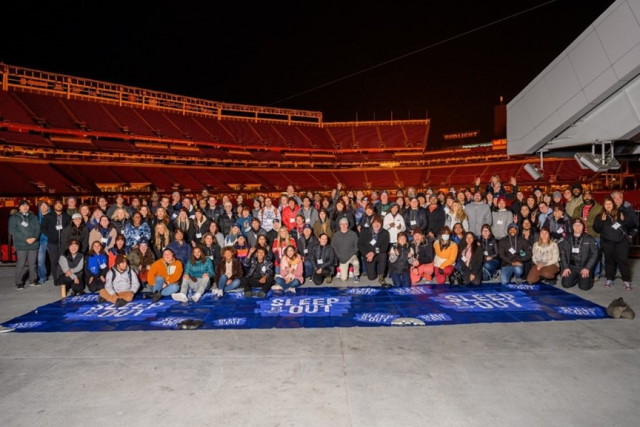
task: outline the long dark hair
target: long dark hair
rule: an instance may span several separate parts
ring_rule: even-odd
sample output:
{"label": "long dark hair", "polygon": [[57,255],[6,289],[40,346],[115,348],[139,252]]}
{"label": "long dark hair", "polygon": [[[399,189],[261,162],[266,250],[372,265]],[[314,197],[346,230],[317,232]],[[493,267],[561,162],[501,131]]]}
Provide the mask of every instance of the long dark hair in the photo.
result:
{"label": "long dark hair", "polygon": [[471,250],[472,254],[475,254],[476,250],[478,250],[479,244],[478,246],[478,241],[474,233],[472,232],[466,232],[463,239],[464,243],[464,246],[459,250],[459,254],[460,253],[466,250],[469,246],[467,242],[467,238],[470,234],[472,236],[473,240],[471,244]]}

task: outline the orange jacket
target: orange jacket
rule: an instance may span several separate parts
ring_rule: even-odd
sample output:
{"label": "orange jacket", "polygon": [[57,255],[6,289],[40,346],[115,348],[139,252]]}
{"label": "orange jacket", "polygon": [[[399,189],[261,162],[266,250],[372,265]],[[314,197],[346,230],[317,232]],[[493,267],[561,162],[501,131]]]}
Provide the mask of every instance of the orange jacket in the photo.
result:
{"label": "orange jacket", "polygon": [[435,255],[445,259],[444,263],[439,267],[443,269],[451,265],[454,265],[456,261],[458,252],[458,245],[454,242],[450,242],[449,246],[443,250],[440,247],[439,241],[436,241],[434,244]]}
{"label": "orange jacket", "polygon": [[178,283],[181,281],[183,272],[183,265],[179,260],[175,260],[172,264],[167,265],[163,259],[159,259],[152,264],[148,274],[148,282],[151,286],[154,284],[157,276],[162,277],[166,283],[171,284]]}

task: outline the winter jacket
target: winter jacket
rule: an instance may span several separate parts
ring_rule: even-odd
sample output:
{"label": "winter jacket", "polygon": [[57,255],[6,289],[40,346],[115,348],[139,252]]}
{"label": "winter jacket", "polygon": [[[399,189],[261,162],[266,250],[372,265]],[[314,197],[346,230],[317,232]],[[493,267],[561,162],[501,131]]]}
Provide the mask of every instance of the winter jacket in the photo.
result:
{"label": "winter jacket", "polygon": [[368,253],[372,252],[376,255],[381,254],[387,254],[390,242],[389,232],[381,227],[375,239],[374,240],[373,226],[368,228],[363,228],[358,240],[358,247],[363,257],[365,257]]}
{"label": "winter jacket", "polygon": [[560,268],[562,270],[566,269],[573,265],[571,262],[573,247],[578,248],[580,255],[580,260],[579,265],[574,265],[575,267],[582,268],[586,268],[592,272],[600,256],[599,253],[599,249],[594,238],[587,233],[583,233],[580,238],[576,238],[572,233],[559,244]]}
{"label": "winter jacket", "polygon": [[152,250],[148,248],[146,253],[143,255],[139,248],[131,250],[127,256],[129,264],[133,271],[138,272],[145,266],[148,270],[156,259],[156,258]]}
{"label": "winter jacket", "polygon": [[403,215],[405,224],[407,230],[413,230],[416,228],[420,228],[424,233],[428,226],[428,218],[426,210],[423,208],[419,207],[415,210],[410,208],[405,211]]}
{"label": "winter jacket", "polygon": [[[16,251],[20,251],[35,250],[39,248],[40,241],[39,240],[41,228],[38,219],[35,214],[29,212],[25,215],[19,212],[12,215],[9,220],[9,231],[13,238],[14,244]],[[35,239],[33,243],[27,243],[26,240],[33,237]]]}
{"label": "winter jacket", "polygon": [[321,246],[323,245],[319,245],[314,248],[314,252],[309,255],[309,259],[312,265],[313,270],[315,271],[320,268],[324,269],[327,268],[331,271],[331,275],[335,270],[335,265],[337,260],[333,248],[329,245]]}
{"label": "winter jacket", "polygon": [[384,218],[383,223],[383,228],[389,232],[390,238],[390,243],[395,244],[397,240],[398,233],[406,231],[406,227],[404,219],[400,213],[393,216],[392,213],[388,213]]}
{"label": "winter jacket", "polygon": [[172,284],[180,282],[183,274],[183,264],[177,259],[168,265],[163,259],[159,259],[152,264],[148,274],[148,284],[154,284],[157,277],[162,277],[165,283]]}
{"label": "winter jacket", "polygon": [[509,266],[516,262],[520,262],[522,263],[530,260],[532,253],[531,245],[521,236],[512,237],[509,235],[498,241],[498,252],[503,265]]}
{"label": "winter jacket", "polygon": [[[243,269],[241,264],[239,260],[232,258],[231,262],[232,264],[232,273],[231,277],[226,277],[232,280],[239,279],[243,277]],[[223,258],[216,264],[215,275],[215,280],[217,284],[221,276],[226,274],[226,262]]]}
{"label": "winter jacket", "polygon": [[211,260],[205,257],[204,261],[197,260],[195,264],[191,264],[191,261],[187,262],[185,266],[185,270],[184,274],[193,277],[197,279],[202,278],[204,274],[207,274],[210,280],[214,277],[214,271],[213,264]]}
{"label": "winter jacket", "polygon": [[492,215],[490,207],[485,202],[477,203],[473,202],[468,204],[464,207],[465,212],[468,218],[469,225],[469,229],[467,231],[473,232],[476,236],[480,236],[481,232],[482,225],[487,224],[492,225]]}
{"label": "winter jacket", "polygon": [[87,277],[92,276],[100,276],[105,277],[109,269],[108,264],[108,258],[106,254],[97,254],[93,253],[93,254],[87,256],[85,262],[85,273]]}
{"label": "winter jacket", "polygon": [[354,255],[358,254],[358,237],[356,233],[349,229],[344,233],[341,231],[336,232],[333,237],[331,244],[338,259],[339,263],[345,263]]}
{"label": "winter jacket", "polygon": [[105,229],[99,226],[91,230],[88,237],[89,247],[96,241],[100,241],[106,251],[112,248],[115,243],[115,239],[117,236],[117,232],[115,228],[111,227]]}
{"label": "winter jacket", "polygon": [[50,244],[59,244],[61,235],[63,229],[71,224],[71,217],[66,212],[62,212],[59,217],[53,209],[43,218],[41,225],[41,232],[47,236],[48,242]]}
{"label": "winter jacket", "polygon": [[131,292],[135,294],[138,290],[140,285],[137,275],[132,273],[131,269],[128,266],[124,272],[119,271],[116,266],[107,271],[105,287],[104,288],[111,296],[121,292]]}

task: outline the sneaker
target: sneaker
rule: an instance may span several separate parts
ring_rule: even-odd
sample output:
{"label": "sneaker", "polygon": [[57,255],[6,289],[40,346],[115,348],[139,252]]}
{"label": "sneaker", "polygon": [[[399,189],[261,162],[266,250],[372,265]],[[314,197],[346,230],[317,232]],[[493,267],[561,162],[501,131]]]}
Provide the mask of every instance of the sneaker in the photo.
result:
{"label": "sneaker", "polygon": [[24,284],[17,284],[16,286],[17,290],[24,290],[25,287]]}
{"label": "sneaker", "polygon": [[624,285],[625,291],[631,291],[632,289],[631,283],[629,282],[624,282]]}
{"label": "sneaker", "polygon": [[127,301],[121,298],[118,298],[114,305],[116,307],[122,307],[126,305],[127,303]]}
{"label": "sneaker", "polygon": [[33,287],[38,285],[38,284],[37,282],[33,282],[28,286]]}
{"label": "sneaker", "polygon": [[283,289],[281,285],[273,285],[271,289],[272,291],[277,292],[282,291]]}
{"label": "sneaker", "polygon": [[192,299],[194,302],[198,302],[201,297],[201,294],[199,293],[194,293],[192,297]]}
{"label": "sneaker", "polygon": [[97,301],[97,303],[105,303],[106,301],[106,299],[100,296],[98,296]]}
{"label": "sneaker", "polygon": [[265,297],[265,293],[261,291],[259,291],[255,293],[255,296],[258,298],[263,298]]}
{"label": "sneaker", "polygon": [[156,291],[153,293],[152,302],[153,304],[157,303],[162,297],[162,293],[161,295],[160,291]]}
{"label": "sneaker", "polygon": [[249,291],[245,291],[244,293],[244,297],[247,298],[252,298],[253,296],[253,292]]}
{"label": "sneaker", "polygon": [[327,276],[326,281],[327,284],[332,284],[333,280],[333,277],[331,276]]}
{"label": "sneaker", "polygon": [[188,299],[186,295],[182,293],[178,292],[171,295],[171,296],[173,300],[181,302],[188,302]]}
{"label": "sneaker", "polygon": [[296,288],[294,287],[290,287],[286,289],[285,292],[288,293],[292,294],[296,294]]}
{"label": "sneaker", "polygon": [[34,286],[42,286],[46,283],[43,281],[41,282],[36,282],[35,281]]}
{"label": "sneaker", "polygon": [[613,284],[613,281],[611,280],[607,280],[604,286],[606,288],[611,288]]}
{"label": "sneaker", "polygon": [[354,276],[353,278],[353,282],[355,283],[359,283],[359,278],[358,276]]}

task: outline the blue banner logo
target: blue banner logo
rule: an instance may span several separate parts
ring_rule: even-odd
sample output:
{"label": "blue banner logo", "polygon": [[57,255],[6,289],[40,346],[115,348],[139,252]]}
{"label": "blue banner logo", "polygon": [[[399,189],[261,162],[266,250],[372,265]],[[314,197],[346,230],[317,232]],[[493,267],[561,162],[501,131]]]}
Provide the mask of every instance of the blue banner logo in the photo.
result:
{"label": "blue banner logo", "polygon": [[246,324],[247,319],[245,318],[236,317],[234,318],[229,318],[217,319],[213,321],[214,326],[222,327],[231,326],[242,326]]}
{"label": "blue banner logo", "polygon": [[378,294],[380,291],[380,289],[373,288],[367,287],[364,287],[360,288],[350,288],[345,292],[350,295],[367,296],[372,296]]}
{"label": "blue banner logo", "polygon": [[168,317],[155,321],[150,322],[151,326],[163,327],[171,329],[177,328],[180,323],[186,320],[192,320],[192,318],[186,317]]}
{"label": "blue banner logo", "polygon": [[351,303],[351,296],[310,297],[299,296],[301,297],[277,298],[273,298],[266,300],[258,301],[259,308],[254,311],[264,317],[282,316],[283,317],[294,317],[309,316],[313,317],[336,316],[341,316],[349,311]]}
{"label": "blue banner logo", "polygon": [[121,307],[116,307],[112,304],[108,303],[102,303],[84,306],[76,311],[64,314],[66,319],[77,320],[140,320],[152,318],[165,311],[178,302],[167,299],[155,303],[148,301],[137,301],[131,302]]}
{"label": "blue banner logo", "polygon": [[445,313],[429,313],[431,314],[426,314],[417,316],[418,319],[422,320],[426,323],[431,323],[448,322],[453,321],[452,317]]}
{"label": "blue banner logo", "polygon": [[482,312],[513,311],[541,311],[540,306],[532,299],[520,291],[510,292],[497,292],[489,291],[485,292],[446,294],[432,298],[441,304],[443,308],[447,308],[462,312]]}
{"label": "blue banner logo", "polygon": [[525,284],[518,284],[510,283],[506,285],[503,285],[507,288],[517,290],[524,290],[535,291],[540,290],[540,286],[539,285]]}
{"label": "blue banner logo", "polygon": [[43,321],[25,321],[23,322],[18,322],[5,325],[7,327],[16,330],[25,330],[37,328],[41,326],[45,323],[47,322]]}
{"label": "blue banner logo", "polygon": [[388,313],[358,313],[354,318],[356,321],[368,323],[377,324],[391,325],[392,321],[401,316]]}
{"label": "blue banner logo", "polygon": [[396,295],[403,296],[409,295],[414,296],[426,295],[430,295],[434,292],[430,288],[422,286],[413,286],[411,287],[403,287],[390,289],[389,292]]}
{"label": "blue banner logo", "polygon": [[598,307],[592,307],[570,306],[561,306],[559,307],[555,307],[555,310],[560,314],[577,316],[598,318],[605,317],[602,309]]}

